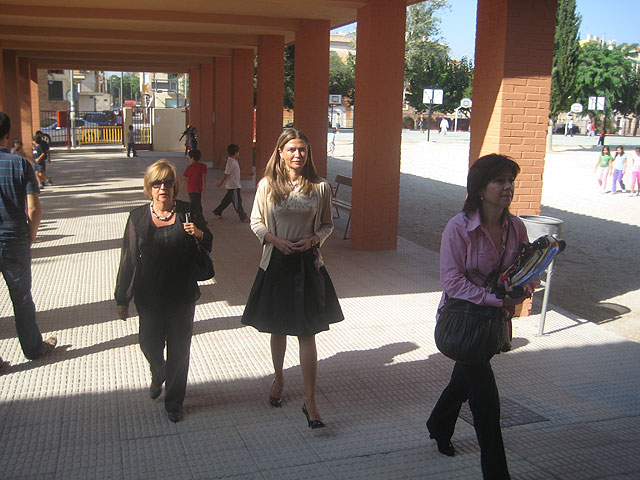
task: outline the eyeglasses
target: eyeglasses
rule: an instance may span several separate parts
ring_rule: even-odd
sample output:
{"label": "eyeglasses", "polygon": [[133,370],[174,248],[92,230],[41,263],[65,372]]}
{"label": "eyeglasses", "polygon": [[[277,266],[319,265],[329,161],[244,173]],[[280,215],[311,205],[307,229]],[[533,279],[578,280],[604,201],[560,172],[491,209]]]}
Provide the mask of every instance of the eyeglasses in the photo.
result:
{"label": "eyeglasses", "polygon": [[174,180],[168,179],[164,179],[166,180],[158,180],[151,183],[151,187],[154,189],[159,189],[163,184],[165,188],[165,189],[169,189],[173,188],[175,183]]}

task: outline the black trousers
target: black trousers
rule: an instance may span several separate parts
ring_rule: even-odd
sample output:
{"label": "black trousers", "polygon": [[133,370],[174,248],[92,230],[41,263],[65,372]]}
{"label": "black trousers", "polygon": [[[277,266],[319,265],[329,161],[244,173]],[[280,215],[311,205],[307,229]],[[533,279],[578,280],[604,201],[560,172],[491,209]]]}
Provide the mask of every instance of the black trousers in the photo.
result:
{"label": "black trousers", "polygon": [[225,196],[222,200],[219,206],[213,211],[215,215],[221,215],[224,210],[226,209],[229,204],[233,204],[234,207],[239,216],[241,221],[244,221],[247,217],[247,216],[243,209],[242,204],[241,189],[240,188],[236,189],[227,189],[227,192]]}
{"label": "black trousers", "polygon": [[[193,329],[193,321],[196,303],[159,305],[155,306],[140,305],[135,303],[140,317],[139,340],[142,351],[149,363],[152,377],[152,383],[158,386],[165,382],[165,407],[167,412],[177,412],[181,410],[185,398],[190,356],[190,347]],[[165,344],[167,349],[166,362],[164,356]]]}
{"label": "black trousers", "polygon": [[193,221],[200,217],[200,221],[204,221],[201,200],[201,193],[195,192],[193,193],[189,193],[190,203],[191,212],[193,216]]}
{"label": "black trousers", "polygon": [[137,155],[136,146],[135,148],[135,143],[128,143],[127,146],[127,156],[129,157],[131,153],[132,151],[135,158]]}
{"label": "black trousers", "polygon": [[473,417],[476,434],[481,451],[481,465],[484,479],[497,480],[510,479],[500,426],[500,404],[498,391],[493,372],[489,363],[478,365],[467,365],[456,362],[449,383],[445,388],[435,406],[427,422],[427,427],[434,438],[441,440],[449,440],[453,435],[457,419],[463,402],[468,400]]}

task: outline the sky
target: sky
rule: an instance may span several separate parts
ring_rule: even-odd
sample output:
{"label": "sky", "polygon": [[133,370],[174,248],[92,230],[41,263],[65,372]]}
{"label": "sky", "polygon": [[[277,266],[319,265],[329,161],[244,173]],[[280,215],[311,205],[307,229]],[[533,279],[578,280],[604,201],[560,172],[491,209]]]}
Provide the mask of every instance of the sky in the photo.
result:
{"label": "sky", "polygon": [[[618,44],[625,43],[640,43],[640,0],[615,0],[608,2],[600,0],[576,0],[576,10],[582,17],[579,39],[586,39],[587,33],[600,37],[604,35],[606,40],[616,40]],[[442,20],[440,26],[441,42],[450,45],[450,56],[455,59],[461,59],[464,55],[473,60],[475,44],[475,37],[477,0],[448,0],[451,8],[440,11],[438,15]],[[354,28],[344,28],[340,31],[348,31]]]}

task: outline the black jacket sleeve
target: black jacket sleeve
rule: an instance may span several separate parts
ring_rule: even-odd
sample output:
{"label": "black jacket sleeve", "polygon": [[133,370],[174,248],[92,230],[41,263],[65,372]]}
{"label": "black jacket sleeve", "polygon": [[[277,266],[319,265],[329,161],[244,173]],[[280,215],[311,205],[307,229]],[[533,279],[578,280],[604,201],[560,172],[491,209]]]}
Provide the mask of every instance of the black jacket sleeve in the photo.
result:
{"label": "black jacket sleeve", "polygon": [[115,297],[117,305],[128,306],[133,296],[133,290],[136,268],[138,265],[140,254],[138,246],[138,238],[134,224],[133,215],[133,211],[129,216],[126,226],[122,244],[120,264],[116,280]]}

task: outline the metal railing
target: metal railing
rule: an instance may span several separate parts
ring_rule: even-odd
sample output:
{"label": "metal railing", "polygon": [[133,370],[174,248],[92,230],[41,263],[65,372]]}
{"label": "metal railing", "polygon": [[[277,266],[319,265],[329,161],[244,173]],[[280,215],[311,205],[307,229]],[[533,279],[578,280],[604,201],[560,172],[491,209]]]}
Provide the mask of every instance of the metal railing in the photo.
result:
{"label": "metal railing", "polygon": [[77,127],[78,133],[78,145],[114,144],[122,144],[122,126],[93,126],[91,127]]}

